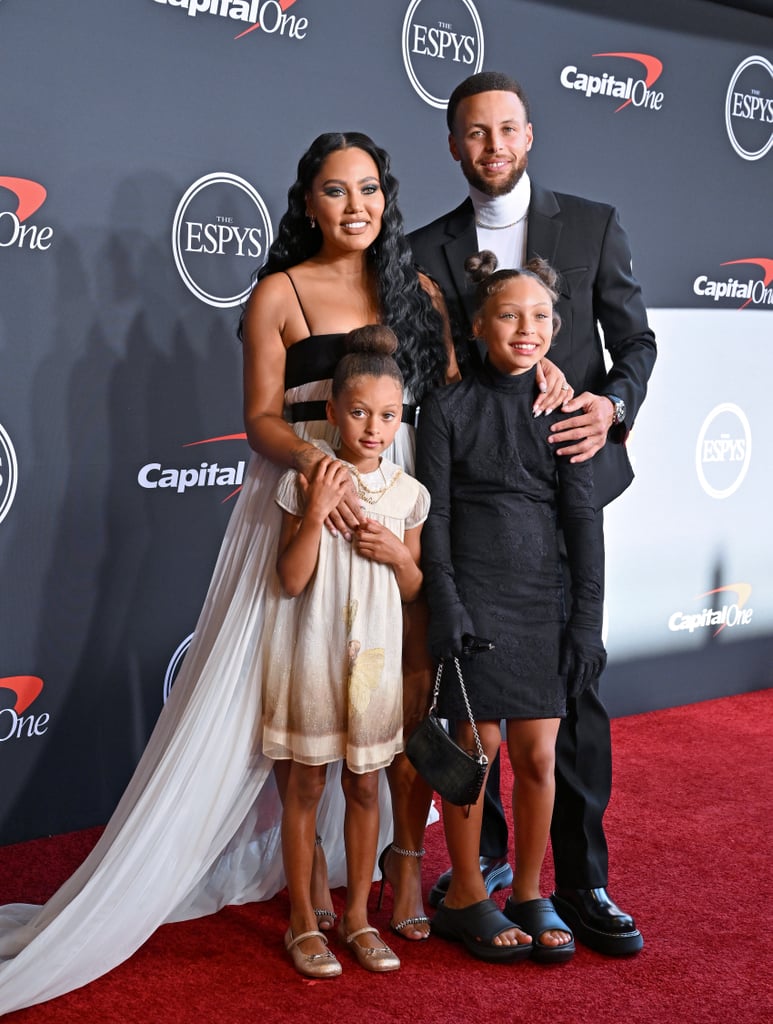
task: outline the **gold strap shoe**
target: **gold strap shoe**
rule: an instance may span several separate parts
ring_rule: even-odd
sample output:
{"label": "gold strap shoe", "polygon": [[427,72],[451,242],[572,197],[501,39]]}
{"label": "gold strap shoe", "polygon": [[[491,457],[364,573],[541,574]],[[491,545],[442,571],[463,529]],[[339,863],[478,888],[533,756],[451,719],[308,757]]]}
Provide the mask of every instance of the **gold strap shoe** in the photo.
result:
{"label": "gold strap shoe", "polygon": [[[395,970],[400,967],[400,960],[392,950],[383,942],[377,929],[371,926],[365,926],[344,937],[346,942],[358,963],[365,969],[372,972],[386,972]],[[363,946],[356,941],[359,937],[369,933],[375,934],[383,944],[377,947],[369,947]]]}
{"label": "gold strap shoe", "polygon": [[301,951],[298,944],[307,939],[317,937],[327,946],[327,939],[323,933],[317,930],[307,931],[293,937],[292,929],[288,928],[284,938],[285,947],[296,970],[301,974],[310,978],[319,979],[339,976],[343,971],[340,963],[332,952],[327,948],[321,953],[307,954]]}

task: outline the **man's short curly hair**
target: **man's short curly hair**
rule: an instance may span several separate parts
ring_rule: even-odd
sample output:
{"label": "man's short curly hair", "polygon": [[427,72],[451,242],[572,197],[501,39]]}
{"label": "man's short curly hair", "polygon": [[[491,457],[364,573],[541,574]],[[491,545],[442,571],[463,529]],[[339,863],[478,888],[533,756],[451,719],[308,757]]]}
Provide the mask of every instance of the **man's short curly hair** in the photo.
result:
{"label": "man's short curly hair", "polygon": [[453,91],[448,102],[446,114],[448,129],[452,133],[457,109],[460,102],[465,99],[484,92],[496,91],[511,92],[518,96],[524,106],[527,123],[531,121],[529,101],[521,85],[517,81],[505,74],[500,72],[487,71],[470,76],[460,83]]}

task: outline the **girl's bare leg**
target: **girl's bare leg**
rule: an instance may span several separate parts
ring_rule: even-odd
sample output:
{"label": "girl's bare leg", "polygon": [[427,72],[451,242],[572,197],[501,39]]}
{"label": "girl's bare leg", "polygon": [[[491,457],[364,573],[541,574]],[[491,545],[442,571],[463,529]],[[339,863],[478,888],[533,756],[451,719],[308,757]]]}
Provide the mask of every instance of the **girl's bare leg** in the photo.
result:
{"label": "girl's bare leg", "polygon": [[[329,887],[327,864],[321,839],[317,834],[314,851],[311,879],[311,899],[314,910],[318,928],[322,931],[330,931],[334,926],[336,918]],[[278,761],[274,768],[275,778],[281,802],[284,806],[290,761]]]}
{"label": "girl's bare leg", "polygon": [[[482,787],[478,801],[468,809],[443,802],[443,816],[446,839],[452,867],[451,881],[444,903],[451,909],[460,909],[489,898],[480,868],[480,837],[484,792]],[[498,750],[501,742],[500,722],[476,722],[485,753],[491,761]],[[528,938],[522,930],[513,925],[512,929],[503,932],[492,939],[495,945],[514,945],[527,942]],[[465,749],[474,749],[474,740],[469,723],[459,723],[457,730],[457,742]]]}
{"label": "girl's bare leg", "polygon": [[[538,719],[533,720],[510,720],[507,724],[507,736],[508,750],[514,774],[513,798],[513,813],[516,853],[512,897],[514,904],[540,898],[540,875],[547,847],[555,793],[555,743],[560,719]],[[550,930],[538,936],[541,944],[556,946],[568,943],[572,937],[566,931]]]}
{"label": "girl's bare leg", "polygon": [[376,931],[364,931],[349,941],[350,936],[370,926],[368,919],[368,901],[373,883],[373,870],[376,865],[376,849],[379,839],[379,772],[353,773],[344,765],[341,775],[341,782],[346,800],[346,815],[344,819],[344,844],[346,848],[346,903],[341,930],[344,939],[356,944],[361,949],[376,949],[382,952],[381,961],[373,961],[369,955],[364,958],[353,949],[354,954],[362,966],[372,970],[394,970],[400,963]]}
{"label": "girl's bare leg", "polygon": [[[315,849],[317,808],[326,781],[326,766],[309,766],[290,761],[277,761],[275,768],[278,784],[283,795],[282,838],[282,852],[290,902],[290,926],[293,936],[319,929],[311,897],[311,883]],[[304,940],[299,947],[306,955],[325,952],[325,945],[318,937]]]}

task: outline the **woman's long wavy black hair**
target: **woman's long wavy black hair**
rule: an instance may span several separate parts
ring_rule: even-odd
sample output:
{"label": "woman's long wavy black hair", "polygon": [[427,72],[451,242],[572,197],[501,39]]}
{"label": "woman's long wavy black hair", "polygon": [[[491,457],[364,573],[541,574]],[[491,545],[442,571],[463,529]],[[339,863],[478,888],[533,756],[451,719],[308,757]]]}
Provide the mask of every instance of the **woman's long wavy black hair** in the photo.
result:
{"label": "woman's long wavy black hair", "polygon": [[[312,227],[306,212],[306,196],[325,159],[333,152],[350,148],[360,148],[373,159],[377,167],[385,202],[381,231],[367,251],[367,259],[374,273],[382,321],[393,330],[400,343],[395,358],[409,390],[417,401],[432,387],[444,383],[448,357],[443,338],[443,321],[420,282],[404,232],[402,215],[397,204],[398,180],[391,174],[389,155],[367,136],[358,132],[325,133],[317,137],[299,161],[296,181],[288,190],[288,208],[279,223],[276,237],[270,248],[266,262],[256,274],[256,281],[276,272],[289,269],[316,254],[322,245],[322,235],[319,226]],[[242,337],[243,313],[237,334]]]}

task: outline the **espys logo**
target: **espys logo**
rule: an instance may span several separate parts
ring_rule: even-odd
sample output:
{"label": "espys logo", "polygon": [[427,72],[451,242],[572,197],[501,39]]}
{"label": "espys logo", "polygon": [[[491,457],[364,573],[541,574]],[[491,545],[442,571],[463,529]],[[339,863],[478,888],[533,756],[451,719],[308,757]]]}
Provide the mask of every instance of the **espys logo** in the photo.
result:
{"label": "espys logo", "polygon": [[9,707],[0,707],[0,743],[13,739],[22,739],[43,736],[47,730],[50,717],[48,713],[24,715],[27,710],[39,696],[43,689],[43,680],[34,676],[12,676],[10,677],[0,677],[0,703],[4,697],[2,690],[9,690],[15,698],[13,705]]}
{"label": "espys logo", "polygon": [[706,598],[727,593],[736,595],[736,600],[728,602],[716,601],[710,606],[704,606],[700,612],[695,613],[673,612],[668,621],[668,629],[673,632],[686,631],[690,633],[709,627],[717,627],[713,634],[714,638],[726,628],[749,625],[753,616],[753,609],[747,606],[753,588],[748,583],[735,583],[723,586],[696,596],[694,601],[702,601]]}
{"label": "espys logo", "polygon": [[700,484],[706,494],[715,499],[725,499],[737,491],[748,472],[752,451],[752,439],[749,421],[743,411],[733,403],[723,403],[714,408],[704,420],[697,440],[695,456],[696,470]]}
{"label": "espys logo", "polygon": [[308,18],[284,13],[298,1],[296,0],[153,0],[157,3],[185,10],[188,16],[195,17],[201,13],[250,24],[234,38],[239,39],[257,30],[269,35],[278,35],[301,40],[305,38],[309,24]]}
{"label": "espys logo", "polygon": [[[16,177],[0,176],[0,247],[45,251],[50,248],[54,232],[52,227],[24,223],[40,209],[48,195],[46,189],[38,183],[30,180]],[[3,189],[13,194],[15,201],[11,205],[15,208],[3,210],[4,200]]]}
{"label": "espys logo", "polygon": [[172,656],[165,672],[163,688],[163,703],[166,703],[183,661],[192,641],[194,634],[191,633],[180,643]]}
{"label": "espys logo", "polygon": [[479,15],[471,0],[412,0],[406,12],[402,32],[402,52],[405,69],[413,88],[426,103],[438,109],[445,109],[452,90],[464,77],[480,71],[483,65],[484,49],[483,29]]}
{"label": "espys logo", "polygon": [[730,142],[737,155],[748,161],[755,161],[765,156],[773,145],[773,64],[762,56],[756,55],[747,58],[739,64],[732,76],[727,91],[725,105],[725,123]]}
{"label": "espys logo", "polygon": [[[633,78],[633,76],[619,77],[612,73],[605,71],[599,74],[579,70],[576,65],[568,65],[563,68],[560,75],[560,83],[566,89],[582,92],[586,98],[609,97],[624,101],[615,108],[615,114],[630,106],[658,111],[662,108],[664,93],[651,89],[662,73],[663,65],[658,58],[647,54],[631,52],[606,52],[593,54],[592,58],[608,58],[632,61],[644,67],[644,77]],[[627,65],[622,66],[627,71]]]}
{"label": "espys logo", "polygon": [[[236,466],[221,465],[217,462],[210,463],[203,460],[198,467],[163,467],[161,463],[155,462],[147,464],[139,470],[137,479],[140,486],[147,489],[172,489],[181,495],[192,488],[217,487],[232,487],[232,491],[223,498],[223,504],[238,494],[242,484],[246,465],[246,460],[239,460]],[[242,441],[246,440],[246,433],[239,433],[210,438],[189,443],[183,446],[187,448],[207,444],[237,440]]]}
{"label": "espys logo", "polygon": [[267,209],[260,195],[250,183],[234,174],[217,172],[201,177],[188,188],[177,207],[172,226],[172,247],[176,266],[184,283],[197,298],[213,307],[226,308],[240,305],[249,295],[252,285],[251,273],[264,261],[272,240],[272,228]]}
{"label": "espys logo", "polygon": [[706,275],[698,275],[693,284],[693,291],[696,295],[711,299],[715,302],[722,300],[744,300],[738,309],[744,309],[751,305],[760,306],[773,306],[773,290],[770,286],[773,281],[773,259],[759,258],[747,258],[729,261],[722,263],[723,267],[746,265],[757,267],[762,271],[762,277],[736,277],[729,274],[724,280],[714,279]]}
{"label": "espys logo", "polygon": [[16,493],[18,480],[18,466],[15,451],[8,434],[0,423],[0,524],[10,511]]}

